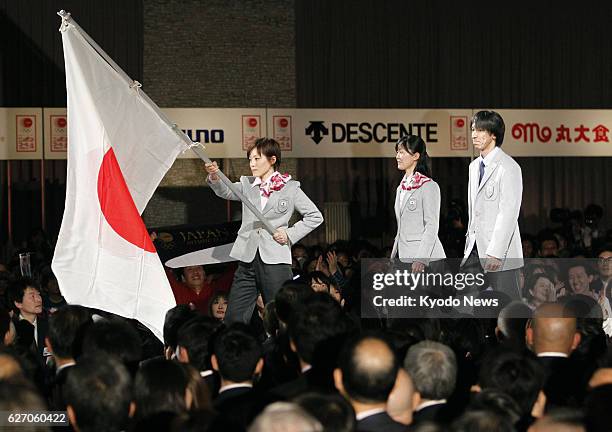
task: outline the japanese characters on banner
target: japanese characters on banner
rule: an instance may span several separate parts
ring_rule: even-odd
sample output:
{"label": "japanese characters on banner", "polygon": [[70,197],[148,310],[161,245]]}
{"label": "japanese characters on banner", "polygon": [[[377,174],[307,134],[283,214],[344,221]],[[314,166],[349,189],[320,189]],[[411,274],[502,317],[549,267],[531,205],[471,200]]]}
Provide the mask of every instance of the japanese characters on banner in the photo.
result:
{"label": "japanese characters on banner", "polygon": [[[394,157],[394,143],[405,133],[420,135],[427,143],[430,157],[469,157],[473,155],[470,134],[470,118],[476,110],[466,109],[279,109],[248,108],[169,108],[162,111],[193,140],[204,145],[209,158],[244,158],[246,148],[259,137],[270,136],[277,140],[286,158],[357,157]],[[498,110],[504,119],[506,126],[504,150],[513,156],[612,156],[612,110]],[[66,159],[68,118],[64,108],[0,108],[0,159]],[[179,158],[197,158],[193,152],[187,150]]]}
{"label": "japanese characters on banner", "polygon": [[43,134],[42,129],[42,108],[0,108],[0,159],[5,160],[38,159],[42,159],[42,138]]}
{"label": "japanese characters on banner", "polygon": [[43,110],[44,116],[44,159],[66,159],[67,146],[68,140],[67,131],[68,133],[67,112],[65,108],[46,108]]}
{"label": "japanese characters on banner", "polygon": [[513,156],[612,156],[612,145],[610,132],[612,128],[612,110],[498,110],[505,122],[506,130],[503,147],[506,152]]}

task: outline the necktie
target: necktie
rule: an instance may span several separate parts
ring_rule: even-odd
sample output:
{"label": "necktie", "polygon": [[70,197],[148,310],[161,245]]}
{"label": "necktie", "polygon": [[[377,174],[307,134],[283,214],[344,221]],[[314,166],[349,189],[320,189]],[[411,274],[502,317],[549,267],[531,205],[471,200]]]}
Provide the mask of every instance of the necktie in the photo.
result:
{"label": "necktie", "polygon": [[479,173],[479,186],[480,186],[482,179],[484,175],[485,166],[484,161],[481,160],[480,162]]}

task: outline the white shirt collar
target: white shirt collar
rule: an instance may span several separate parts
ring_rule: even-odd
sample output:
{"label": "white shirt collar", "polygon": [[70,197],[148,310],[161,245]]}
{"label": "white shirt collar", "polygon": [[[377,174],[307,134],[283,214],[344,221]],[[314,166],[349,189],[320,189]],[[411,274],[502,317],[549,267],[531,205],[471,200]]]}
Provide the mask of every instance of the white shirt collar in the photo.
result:
{"label": "white shirt collar", "polygon": [[205,377],[209,376],[213,374],[213,370],[204,370],[206,371],[201,371],[200,374],[201,377]]}
{"label": "white shirt collar", "polygon": [[414,410],[417,411],[418,411],[428,407],[431,406],[447,403],[447,399],[441,399],[439,400],[430,400],[422,403]]}
{"label": "white shirt collar", "polygon": [[496,153],[499,151],[499,147],[497,146],[496,146],[483,158],[481,154],[480,158],[482,162],[483,161],[486,167],[487,166],[491,163],[491,162]]}
{"label": "white shirt collar", "polygon": [[[258,186],[263,183],[260,177],[256,177],[251,187]],[[268,180],[277,174],[279,174],[279,172],[278,171],[274,171],[270,177],[269,176]]]}
{"label": "white shirt collar", "polygon": [[537,354],[537,357],[551,357],[566,358],[570,357],[565,353],[561,352],[542,352]]}
{"label": "white shirt collar", "polygon": [[236,384],[225,385],[227,386],[222,386],[219,390],[219,394],[225,391],[230,390],[236,388],[252,388],[254,384],[248,383],[234,383]]}
{"label": "white shirt collar", "polygon": [[66,368],[76,365],[77,364],[73,361],[68,363],[67,363],[56,368],[56,375],[59,374],[60,371]]}
{"label": "white shirt collar", "polygon": [[375,408],[369,410],[363,411],[361,412],[356,415],[356,421],[360,421],[366,418],[386,411],[385,410],[384,408]]}

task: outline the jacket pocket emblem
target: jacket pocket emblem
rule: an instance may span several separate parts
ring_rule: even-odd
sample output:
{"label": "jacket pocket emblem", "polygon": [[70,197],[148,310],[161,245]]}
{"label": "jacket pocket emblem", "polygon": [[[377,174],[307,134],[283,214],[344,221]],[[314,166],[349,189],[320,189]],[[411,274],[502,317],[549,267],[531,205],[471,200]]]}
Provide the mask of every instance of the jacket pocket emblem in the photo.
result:
{"label": "jacket pocket emblem", "polygon": [[277,211],[280,213],[284,213],[288,210],[289,202],[287,198],[282,198],[284,199],[280,199],[277,205]]}
{"label": "jacket pocket emblem", "polygon": [[415,211],[417,208],[417,200],[414,198],[410,198],[408,201],[408,209],[411,211]]}
{"label": "jacket pocket emblem", "polygon": [[487,185],[485,191],[486,197],[490,199],[491,198],[492,198],[495,192],[495,186],[493,185]]}

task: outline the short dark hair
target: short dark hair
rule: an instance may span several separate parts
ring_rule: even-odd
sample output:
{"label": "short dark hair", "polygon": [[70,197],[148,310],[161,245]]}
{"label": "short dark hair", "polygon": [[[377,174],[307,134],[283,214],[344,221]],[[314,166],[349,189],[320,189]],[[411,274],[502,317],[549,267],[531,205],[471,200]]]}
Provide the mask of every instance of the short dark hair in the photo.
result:
{"label": "short dark hair", "polygon": [[47,336],[51,345],[54,355],[61,358],[72,358],[76,357],[75,342],[79,343],[87,327],[92,324],[91,315],[88,309],[82,306],[76,305],[67,305],[60,308],[50,316]]}
{"label": "short dark hair", "polygon": [[281,149],[279,143],[275,140],[271,138],[267,138],[259,138],[252,144],[248,148],[246,154],[248,160],[251,153],[255,148],[261,156],[265,156],[268,160],[274,156],[276,160],[273,166],[276,171],[281,165]]}
{"label": "short dark hair", "polygon": [[177,362],[160,358],[154,358],[143,363],[137,372],[134,382],[134,400],[136,404],[136,418],[141,419],[160,412],[164,412],[182,413],[186,411],[185,395],[189,382],[189,377],[186,370]]}
{"label": "short dark hair", "polygon": [[257,364],[262,356],[262,347],[255,337],[248,332],[241,324],[235,324],[220,331],[215,337],[213,345],[213,352],[217,359],[220,374],[222,378],[235,382],[243,382],[252,380]]}
{"label": "short dark hair", "polygon": [[515,430],[511,422],[505,417],[500,416],[488,410],[475,410],[471,411],[467,411],[464,413],[451,424],[450,431],[455,432],[492,431],[505,432],[511,432]]}
{"label": "short dark hair", "polygon": [[481,368],[478,383],[482,389],[498,389],[510,395],[520,408],[522,416],[529,414],[538,397],[539,392],[543,389],[545,377],[543,371],[532,354],[498,349],[491,352],[482,363],[487,366]]}
{"label": "short dark hair", "polygon": [[309,284],[299,281],[289,281],[284,283],[275,296],[276,311],[278,319],[286,324],[287,324],[295,308],[302,303],[313,294],[313,292]]}
{"label": "short dark hair", "polygon": [[298,308],[294,310],[288,325],[288,330],[289,336],[296,346],[298,356],[307,363],[312,364],[315,358],[315,352],[319,352],[323,344],[344,334],[348,329],[348,323],[340,305],[327,293],[313,293],[312,297],[305,300]]}
{"label": "short dark hair", "polygon": [[127,370],[120,362],[111,356],[101,355],[94,356],[84,356],[80,358],[76,365],[72,367],[64,388],[65,401],[74,411],[79,430],[84,431],[112,431],[125,429],[129,419],[129,407],[132,400],[131,379]]}
{"label": "short dark hair", "polygon": [[176,349],[177,343],[177,337],[180,327],[191,319],[196,317],[196,313],[186,304],[181,304],[169,309],[166,313],[164,323],[163,331],[164,345],[167,347],[172,347],[173,350]]}
{"label": "short dark hair", "polygon": [[505,129],[505,124],[500,114],[494,111],[480,111],[473,115],[471,124],[474,129],[487,131],[489,133],[495,136],[495,142],[496,146],[501,147],[504,139]]}
{"label": "short dark hair", "polygon": [[448,398],[453,392],[455,387],[457,376],[457,364],[454,352],[447,346],[441,343],[432,341],[422,341],[410,347],[404,361],[404,367],[412,379],[416,389],[424,399],[428,399],[435,400]]}
{"label": "short dark hair", "polygon": [[[370,333],[363,333],[349,339],[343,348],[339,357],[339,366],[342,373],[342,382],[345,391],[351,399],[364,403],[374,403],[385,402],[394,387],[399,367],[399,363],[396,357],[391,344],[386,339],[383,335],[377,335]],[[387,366],[379,366],[375,369],[366,367],[364,364],[363,354],[359,353],[362,344],[370,340],[378,340],[387,346],[390,360]]]}
{"label": "short dark hair", "polygon": [[22,303],[24,298],[25,290],[29,287],[36,289],[40,294],[40,286],[34,279],[25,277],[18,278],[9,285],[9,296],[10,306],[14,311],[18,311],[17,307],[15,306],[15,302]]}
{"label": "short dark hair", "polygon": [[211,369],[210,362],[211,351],[209,342],[212,336],[220,325],[219,321],[213,318],[204,316],[198,316],[193,318],[179,328],[177,340],[177,345],[186,349],[189,356],[189,363],[200,371]]}
{"label": "short dark hair", "polygon": [[96,354],[105,353],[114,356],[126,366],[131,373],[135,373],[142,354],[142,342],[136,330],[125,320],[119,317],[114,317],[111,319],[105,319],[95,322],[88,328],[83,341],[83,353],[92,355]]}
{"label": "short dark hair", "polygon": [[355,430],[356,423],[354,410],[351,404],[343,397],[336,393],[325,394],[317,393],[306,393],[294,399],[294,402],[301,406],[307,412],[319,421],[324,426],[324,431],[337,432],[351,432]]}
{"label": "short dark hair", "polygon": [[414,135],[403,135],[397,142],[395,146],[396,153],[400,147],[407,151],[409,154],[419,153],[419,158],[415,167],[415,171],[425,176],[431,177],[431,174],[429,156],[426,149],[426,145],[424,141],[420,136]]}

